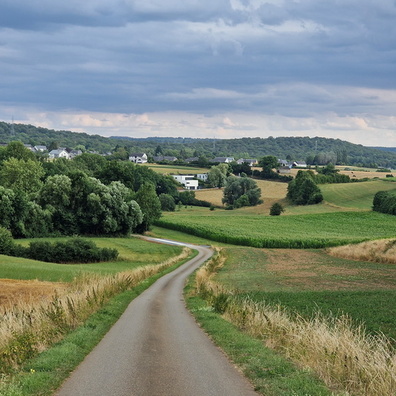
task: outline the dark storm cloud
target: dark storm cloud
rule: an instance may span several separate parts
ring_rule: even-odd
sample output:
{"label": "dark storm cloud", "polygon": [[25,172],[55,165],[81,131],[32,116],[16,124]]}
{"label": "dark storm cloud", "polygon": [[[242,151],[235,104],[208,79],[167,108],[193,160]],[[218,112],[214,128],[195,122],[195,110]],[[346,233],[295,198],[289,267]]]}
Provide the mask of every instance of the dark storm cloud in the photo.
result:
{"label": "dark storm cloud", "polygon": [[394,0],[331,0],[327,1],[307,0],[185,0],[115,0],[71,0],[64,2],[49,0],[3,0],[0,9],[0,75],[1,105],[29,105],[52,111],[75,110],[93,112],[135,113],[184,111],[208,114],[231,111],[246,111],[297,117],[306,116],[313,117],[316,113],[333,112],[342,116],[373,111],[381,115],[393,115],[391,91],[396,89],[394,67],[396,63],[396,6]]}

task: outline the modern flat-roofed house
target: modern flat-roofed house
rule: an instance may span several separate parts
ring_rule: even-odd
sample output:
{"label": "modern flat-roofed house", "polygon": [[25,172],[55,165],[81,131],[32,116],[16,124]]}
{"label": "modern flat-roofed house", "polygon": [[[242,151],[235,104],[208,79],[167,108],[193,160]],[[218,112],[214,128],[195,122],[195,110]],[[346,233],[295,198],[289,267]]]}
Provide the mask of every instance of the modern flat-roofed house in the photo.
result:
{"label": "modern flat-roofed house", "polygon": [[184,174],[182,175],[171,175],[176,181],[183,185],[186,190],[197,190],[198,188],[198,181],[195,177],[195,175],[189,174],[191,175]]}
{"label": "modern flat-roofed house", "polygon": [[147,163],[147,155],[144,153],[134,153],[129,156],[129,161],[131,161],[135,163]]}
{"label": "modern flat-roofed house", "polygon": [[64,149],[57,149],[49,152],[48,156],[50,159],[54,159],[61,158],[70,159],[70,156],[68,152]]}

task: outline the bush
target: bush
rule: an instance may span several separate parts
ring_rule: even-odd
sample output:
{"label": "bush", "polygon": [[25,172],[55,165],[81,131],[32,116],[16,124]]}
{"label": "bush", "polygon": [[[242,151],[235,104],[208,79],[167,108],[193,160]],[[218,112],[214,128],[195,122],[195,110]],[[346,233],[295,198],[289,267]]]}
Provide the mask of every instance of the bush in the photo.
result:
{"label": "bush", "polygon": [[391,191],[380,191],[375,194],[373,201],[373,211],[381,212],[382,213],[396,215],[396,193]]}
{"label": "bush", "polygon": [[24,250],[20,250],[18,255],[28,258],[47,262],[64,263],[85,263],[100,262],[114,260],[118,257],[118,252],[116,249],[102,248],[98,248],[93,241],[80,238],[74,238],[64,242],[60,241],[53,243],[46,241],[35,241],[30,243],[28,248],[21,248]]}
{"label": "bush", "polygon": [[270,215],[273,216],[277,216],[284,212],[284,210],[283,206],[279,203],[275,203],[271,206],[270,211]]}

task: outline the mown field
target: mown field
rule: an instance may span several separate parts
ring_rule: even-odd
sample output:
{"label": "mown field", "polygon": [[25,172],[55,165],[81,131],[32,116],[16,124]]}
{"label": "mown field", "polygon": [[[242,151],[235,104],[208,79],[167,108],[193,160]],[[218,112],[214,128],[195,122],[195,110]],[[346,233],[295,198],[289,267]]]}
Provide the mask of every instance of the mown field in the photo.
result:
{"label": "mown field", "polygon": [[310,317],[319,311],[326,315],[331,314],[335,315],[348,314],[353,320],[355,325],[363,324],[370,334],[377,334],[381,332],[390,338],[396,339],[396,307],[394,303],[396,296],[396,266],[387,264],[381,264],[340,259],[330,256],[323,250],[295,250],[242,248],[230,247],[226,248],[227,258],[226,264],[220,271],[215,279],[230,288],[237,289],[239,293],[249,296],[256,301],[264,301],[268,303],[281,306],[305,316]]}

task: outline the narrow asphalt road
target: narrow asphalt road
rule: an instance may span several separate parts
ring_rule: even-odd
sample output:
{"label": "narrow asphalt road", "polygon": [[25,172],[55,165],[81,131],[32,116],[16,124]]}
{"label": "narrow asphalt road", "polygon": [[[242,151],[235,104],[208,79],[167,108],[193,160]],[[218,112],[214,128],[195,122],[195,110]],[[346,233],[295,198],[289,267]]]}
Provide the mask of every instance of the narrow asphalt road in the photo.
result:
{"label": "narrow asphalt road", "polygon": [[243,396],[257,395],[248,382],[228,360],[197,325],[185,307],[182,294],[187,276],[211,256],[212,252],[208,247],[190,246],[199,251],[198,256],[169,274],[160,279],[131,303],[125,312],[104,338],[71,375],[56,394],[58,396]]}

